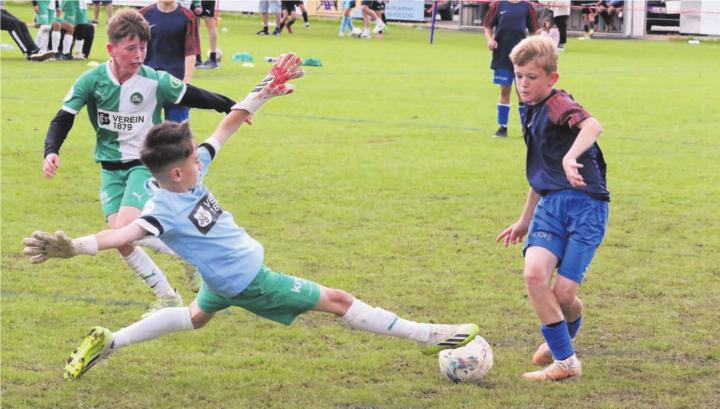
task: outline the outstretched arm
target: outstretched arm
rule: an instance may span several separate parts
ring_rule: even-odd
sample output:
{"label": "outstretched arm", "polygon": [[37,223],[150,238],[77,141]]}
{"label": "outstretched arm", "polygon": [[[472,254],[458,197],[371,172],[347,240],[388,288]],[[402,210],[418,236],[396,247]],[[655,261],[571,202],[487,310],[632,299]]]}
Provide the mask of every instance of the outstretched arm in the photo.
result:
{"label": "outstretched arm", "polygon": [[188,84],[185,93],[178,104],[191,108],[212,109],[218,112],[222,112],[226,113],[230,112],[231,108],[235,103],[234,101],[220,94],[214,93]]}
{"label": "outstretched arm", "polygon": [[301,67],[302,60],[296,55],[291,53],[281,55],[271,69],[270,73],[246,96],[244,100],[232,107],[232,111],[221,122],[211,137],[217,144],[222,145],[238,130],[242,123],[248,120],[266,102],[273,97],[285,95],[294,92],[294,87],[287,82],[293,79],[301,77],[305,74]]}
{"label": "outstretched arm", "polygon": [[58,231],[54,234],[38,231],[34,232],[31,237],[23,240],[25,255],[29,256],[29,261],[34,264],[41,263],[50,258],[69,258],[79,255],[95,255],[98,251],[120,247],[145,237],[148,232],[134,222],[119,229],[113,229],[105,230],[93,235],[72,239],[62,231]]}
{"label": "outstretched arm", "polygon": [[517,222],[503,230],[496,238],[498,242],[502,240],[505,247],[506,247],[510,244],[515,244],[519,241],[522,241],[525,235],[527,234],[534,210],[540,198],[540,196],[530,187],[528,191],[527,199],[520,217]]}

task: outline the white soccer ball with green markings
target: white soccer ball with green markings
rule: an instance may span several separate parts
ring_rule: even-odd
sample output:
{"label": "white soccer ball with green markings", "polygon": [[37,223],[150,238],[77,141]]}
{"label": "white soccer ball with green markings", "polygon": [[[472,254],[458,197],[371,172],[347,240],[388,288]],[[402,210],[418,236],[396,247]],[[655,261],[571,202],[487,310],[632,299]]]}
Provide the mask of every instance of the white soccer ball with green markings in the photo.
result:
{"label": "white soccer ball with green markings", "polygon": [[485,339],[478,335],[475,339],[466,345],[455,349],[450,349],[442,350],[439,354],[439,364],[441,373],[449,380],[455,383],[480,383],[492,368],[493,364],[493,355],[491,347]]}

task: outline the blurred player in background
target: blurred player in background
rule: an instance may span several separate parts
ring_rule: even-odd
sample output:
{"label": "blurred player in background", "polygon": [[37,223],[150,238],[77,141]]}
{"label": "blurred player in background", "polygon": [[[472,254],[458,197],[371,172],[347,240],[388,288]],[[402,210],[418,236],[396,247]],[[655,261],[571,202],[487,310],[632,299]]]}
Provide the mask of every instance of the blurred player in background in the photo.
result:
{"label": "blurred player in background", "polygon": [[[529,2],[517,0],[502,0],[492,3],[483,22],[484,31],[488,47],[492,52],[491,68],[493,72],[493,83],[500,86],[500,96],[497,106],[497,120],[498,128],[492,137],[501,138],[507,137],[507,133],[510,109],[510,96],[514,79],[513,66],[509,56],[512,49],[529,34],[537,34],[539,30],[535,9]],[[519,101],[519,114],[522,122],[524,114],[524,102]]]}

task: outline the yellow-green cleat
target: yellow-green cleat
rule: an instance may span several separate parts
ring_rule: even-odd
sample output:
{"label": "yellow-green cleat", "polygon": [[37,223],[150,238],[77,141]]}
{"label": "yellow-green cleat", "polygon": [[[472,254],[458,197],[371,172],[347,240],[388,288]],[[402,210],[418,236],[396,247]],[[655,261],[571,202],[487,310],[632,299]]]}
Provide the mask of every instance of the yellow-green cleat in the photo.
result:
{"label": "yellow-green cleat", "polygon": [[442,350],[447,349],[453,349],[465,345],[475,338],[479,332],[479,327],[475,324],[464,324],[454,325],[434,324],[427,342],[419,344],[422,353],[429,355],[437,353]]}
{"label": "yellow-green cleat", "polygon": [[81,344],[68,358],[64,370],[64,378],[71,380],[77,379],[93,366],[100,360],[105,358],[110,354],[113,337],[111,332],[107,328],[96,326],[90,331]]}

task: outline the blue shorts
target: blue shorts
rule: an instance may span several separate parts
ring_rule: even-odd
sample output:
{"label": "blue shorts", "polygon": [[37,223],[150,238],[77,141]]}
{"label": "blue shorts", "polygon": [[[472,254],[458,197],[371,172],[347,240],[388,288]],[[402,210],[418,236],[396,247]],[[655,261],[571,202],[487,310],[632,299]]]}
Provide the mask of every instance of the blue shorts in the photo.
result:
{"label": "blue shorts", "polygon": [[608,219],[608,202],[594,198],[583,192],[570,189],[549,193],[542,197],[536,206],[524,248],[523,255],[529,246],[539,246],[551,251],[558,259],[558,274],[569,279],[581,285],[595,252],[604,238]]}
{"label": "blue shorts", "polygon": [[164,106],[165,120],[180,123],[186,120],[189,120],[189,107],[184,106],[172,104]]}
{"label": "blue shorts", "polygon": [[512,85],[514,78],[514,74],[513,70],[505,69],[493,69],[493,84],[502,85]]}

